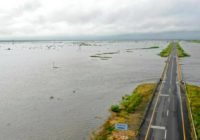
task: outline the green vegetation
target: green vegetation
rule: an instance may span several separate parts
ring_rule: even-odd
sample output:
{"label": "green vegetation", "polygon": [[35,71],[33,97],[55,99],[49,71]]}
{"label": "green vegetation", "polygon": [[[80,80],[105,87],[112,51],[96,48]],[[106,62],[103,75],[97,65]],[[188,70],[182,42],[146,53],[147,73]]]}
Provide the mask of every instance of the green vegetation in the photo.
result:
{"label": "green vegetation", "polygon": [[170,54],[173,48],[173,43],[169,43],[169,45],[168,45],[166,49],[165,47],[165,49],[161,51],[159,55],[162,57],[168,57]]}
{"label": "green vegetation", "polygon": [[104,56],[96,54],[97,55],[93,55],[89,57],[100,58],[101,60],[113,58],[109,56]]}
{"label": "green vegetation", "polygon": [[143,96],[139,94],[141,93],[136,92],[135,93],[129,96],[129,95],[124,96],[122,99],[121,106],[123,106],[124,110],[128,113],[134,112],[137,106],[141,103],[142,97]]}
{"label": "green vegetation", "polygon": [[161,51],[159,55],[162,57],[168,57],[170,54],[174,46],[178,47],[177,48],[178,50],[178,56],[181,57],[186,57],[191,56],[185,52],[182,48],[179,43],[178,44],[177,42],[175,46],[174,43],[172,42],[168,44],[170,45],[166,46],[168,47],[166,48],[165,49]]}
{"label": "green vegetation", "polygon": [[111,107],[111,111],[116,112],[120,112],[120,108],[119,105],[112,105]]}
{"label": "green vegetation", "polygon": [[144,48],[141,49],[156,49],[160,47],[158,46],[153,46],[152,47]]}
{"label": "green vegetation", "polygon": [[178,42],[176,46],[178,50],[178,56],[181,57],[186,57],[191,56],[185,52],[182,48]]}
{"label": "green vegetation", "polygon": [[191,42],[196,43],[200,43],[200,40],[191,40]]}
{"label": "green vegetation", "polygon": [[98,53],[94,55],[92,55],[89,57],[98,58],[102,60],[107,60],[112,58],[112,57],[108,55],[118,54],[120,52],[118,51],[116,52],[110,52]]}
{"label": "green vegetation", "polygon": [[196,127],[197,135],[198,139],[200,139],[200,87],[192,85],[187,85],[186,88],[187,86],[187,91],[188,97],[190,101],[190,104],[191,108],[194,121],[195,129]]}
{"label": "green vegetation", "polygon": [[[107,140],[111,139],[114,140],[120,140],[124,138],[125,135],[128,139],[136,139],[136,137],[138,133],[140,124],[141,124],[143,116],[144,116],[145,110],[148,104],[151,99],[153,91],[155,88],[156,84],[141,84],[135,89],[131,95],[126,95],[122,97],[122,101],[117,105],[112,105],[111,108],[111,115],[101,128],[92,135],[91,139],[94,140]],[[116,123],[124,123],[128,124],[129,128],[129,130],[123,131],[117,130],[116,131],[114,127]]]}

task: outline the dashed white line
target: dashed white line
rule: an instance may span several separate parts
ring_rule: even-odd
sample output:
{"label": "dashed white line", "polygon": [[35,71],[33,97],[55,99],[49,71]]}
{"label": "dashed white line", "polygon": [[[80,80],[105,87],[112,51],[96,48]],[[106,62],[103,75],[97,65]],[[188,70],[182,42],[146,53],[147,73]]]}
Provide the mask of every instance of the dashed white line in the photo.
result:
{"label": "dashed white line", "polygon": [[160,94],[160,96],[167,97],[170,95],[164,94]]}
{"label": "dashed white line", "polygon": [[167,130],[165,130],[165,134],[164,139],[166,139],[167,135]]}
{"label": "dashed white line", "polygon": [[167,128],[164,126],[159,126],[151,125],[151,128],[155,129],[159,129],[164,130]]}
{"label": "dashed white line", "polygon": [[169,114],[169,110],[167,110],[167,117]]}

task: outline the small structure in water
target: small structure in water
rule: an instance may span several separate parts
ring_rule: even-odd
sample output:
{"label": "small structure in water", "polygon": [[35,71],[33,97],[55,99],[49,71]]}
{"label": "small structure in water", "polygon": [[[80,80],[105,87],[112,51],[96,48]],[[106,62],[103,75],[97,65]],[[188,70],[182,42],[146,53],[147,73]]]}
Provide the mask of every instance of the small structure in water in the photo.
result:
{"label": "small structure in water", "polygon": [[56,66],[55,67],[55,62],[53,62],[52,67],[52,68],[56,69],[60,67]]}

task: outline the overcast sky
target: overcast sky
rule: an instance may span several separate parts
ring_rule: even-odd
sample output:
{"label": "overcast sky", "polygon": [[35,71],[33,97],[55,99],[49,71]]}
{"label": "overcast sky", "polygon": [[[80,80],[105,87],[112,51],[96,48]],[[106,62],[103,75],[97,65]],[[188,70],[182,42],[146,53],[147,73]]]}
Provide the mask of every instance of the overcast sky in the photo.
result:
{"label": "overcast sky", "polygon": [[31,37],[54,36],[103,36],[127,34],[144,33],[170,32],[173,31],[200,31],[200,0],[0,0],[0,39],[10,39],[22,37],[22,38]]}

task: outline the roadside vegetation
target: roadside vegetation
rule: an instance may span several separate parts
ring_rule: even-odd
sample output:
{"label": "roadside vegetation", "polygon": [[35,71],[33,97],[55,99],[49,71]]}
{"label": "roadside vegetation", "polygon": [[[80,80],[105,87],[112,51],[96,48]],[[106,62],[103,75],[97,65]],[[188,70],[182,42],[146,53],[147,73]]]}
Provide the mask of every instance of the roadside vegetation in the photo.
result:
{"label": "roadside vegetation", "polygon": [[168,57],[169,56],[171,51],[172,51],[173,47],[173,43],[169,43],[170,44],[166,47],[168,48],[163,49],[160,53],[159,55],[162,57]]}
{"label": "roadside vegetation", "polygon": [[200,43],[200,40],[191,40],[191,42],[196,43]]}
{"label": "roadside vegetation", "polygon": [[[122,99],[120,103],[116,105],[112,105],[110,109],[111,115],[103,125],[100,129],[93,133],[91,137],[92,140],[122,140],[136,139],[137,133],[138,135],[140,125],[142,121],[145,111],[146,108],[148,104],[151,99],[153,91],[155,88],[156,84],[141,84],[133,91],[131,95],[126,95],[122,97]],[[115,124],[119,123],[123,123],[128,124],[128,130],[115,130]]]}
{"label": "roadside vegetation", "polygon": [[176,44],[178,51],[178,56],[181,57],[189,57],[190,55],[183,50],[179,43],[177,43],[177,46]]}
{"label": "roadside vegetation", "polygon": [[200,139],[200,88],[199,86],[189,85],[187,83],[187,91],[188,97],[190,101],[190,104],[193,117],[194,121],[195,129],[196,127],[197,135],[198,139]]}
{"label": "roadside vegetation", "polygon": [[[169,46],[168,44],[167,48],[163,49],[160,53],[159,55],[162,57],[168,57],[170,54],[173,48],[174,44],[172,41],[170,44],[169,42]],[[189,54],[184,51],[178,42],[177,41],[176,46],[178,50],[178,56],[181,57],[186,57],[191,56]]]}

